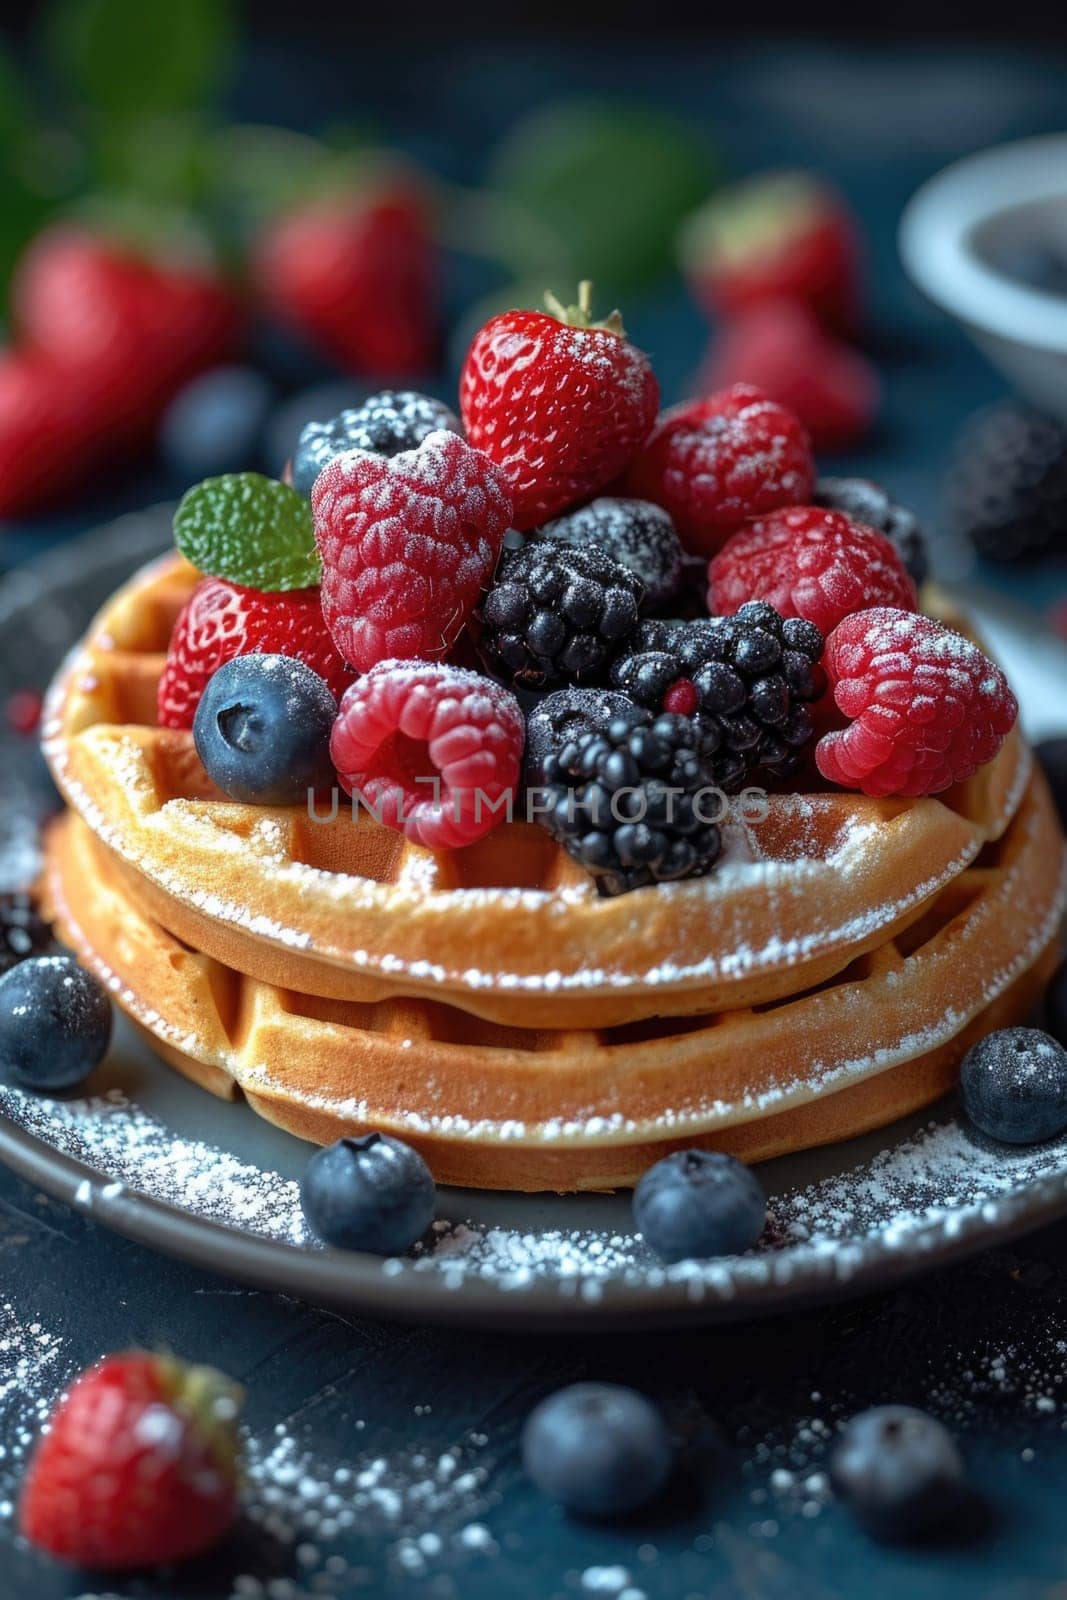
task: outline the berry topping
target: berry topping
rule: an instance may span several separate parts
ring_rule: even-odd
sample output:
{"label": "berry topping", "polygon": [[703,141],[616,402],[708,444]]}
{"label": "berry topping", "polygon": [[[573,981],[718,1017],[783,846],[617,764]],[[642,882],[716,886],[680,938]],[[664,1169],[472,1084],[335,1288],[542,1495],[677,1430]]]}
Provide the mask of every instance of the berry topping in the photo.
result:
{"label": "berry topping", "polygon": [[339,698],[355,675],[337,653],[323,623],[321,602],[318,589],[299,590],[284,594],[266,594],[210,577],[197,586],[175,623],[158,692],[158,721],[162,727],[190,729],[201,697],[209,679],[229,659],[257,654],[283,655],[302,661],[324,680],[335,697]]}
{"label": "berry topping", "polygon": [[770,515],[736,532],[709,565],[709,608],[728,616],[752,599],[766,601],[785,617],[802,617],[814,623],[825,635],[852,613],[883,605],[914,612],[918,603],[917,591],[888,537],[851,521],[841,513],[797,505]]}
{"label": "berry topping", "polygon": [[682,580],[683,552],[669,515],[660,507],[646,501],[622,498],[602,497],[545,525],[536,532],[540,540],[553,540],[580,549],[595,547],[637,576],[641,583],[645,605],[652,610],[662,608],[676,593]]}
{"label": "berry topping", "polygon": [[493,587],[482,605],[479,649],[491,670],[519,684],[535,686],[587,680],[599,675],[622,639],[636,626],[642,593],[640,582],[632,573],[595,547],[572,549],[554,542],[529,541],[521,550],[505,553]]}
{"label": "berry topping", "polygon": [[721,851],[720,819],[721,798],[714,789],[698,728],[686,718],[664,715],[637,723],[629,716],[613,720],[605,729],[581,733],[544,758],[537,818],[596,879],[601,893],[615,896],[650,884],[703,875],[710,871]]}
{"label": "berry topping", "polygon": [[174,539],[179,550],[201,572],[265,592],[291,591],[314,586],[319,582],[320,566],[307,504],[289,485],[249,472],[208,479],[187,491],[174,516]]}
{"label": "berry topping", "polygon": [[946,521],[953,532],[970,540],[979,553],[995,561],[1024,561],[1067,552],[1067,426],[1038,414],[1018,400],[1006,399],[975,414],[966,424],[956,444],[946,486]]}
{"label": "berry topping", "polygon": [[325,422],[311,421],[303,428],[292,461],[292,484],[299,493],[309,499],[316,478],[323,468],[338,455],[356,449],[385,457],[416,449],[429,434],[436,431],[460,432],[459,420],[448,407],[434,398],[411,391],[386,390],[372,396],[355,409],[347,409]]}
{"label": "berry topping", "polygon": [[384,1256],[406,1252],[426,1231],[434,1219],[436,1196],[434,1178],[420,1153],[394,1137],[371,1132],[361,1136],[344,1138],[312,1155],[305,1167],[300,1186],[301,1207],[311,1231],[323,1242],[340,1249],[361,1250]]}
{"label": "berry topping", "polygon": [[663,413],[624,480],[626,493],[656,502],[668,511],[683,543],[694,552],[711,556],[740,524],[777,508],[807,501],[814,483],[815,469],[807,434],[797,417],[749,384],[740,384],[705,399],[686,403]]}
{"label": "berry topping", "polygon": [[815,750],[819,770],[828,780],[870,795],[920,796],[937,793],[967,778],[996,755],[1017,719],[1018,705],[1001,670],[966,638],[928,617],[884,607],[848,616],[829,636],[823,658],[838,709],[851,721],[846,729],[825,734]]}
{"label": "berry topping", "polygon": [[661,1492],[673,1468],[674,1452],[663,1416],[653,1403],[632,1389],[612,1384],[586,1382],[572,1385],[543,1400],[528,1417],[522,1436],[522,1465],[540,1492],[576,1516],[602,1518],[623,1516],[649,1503]]}
{"label": "berry topping", "polygon": [[696,1149],[676,1152],[654,1164],[638,1182],[633,1195],[634,1220],[648,1247],[666,1262],[739,1254],[754,1245],[766,1223],[766,1197],[758,1180],[748,1167],[726,1153]]}
{"label": "berry topping", "polygon": [[30,896],[20,892],[0,892],[0,974],[5,973],[18,963],[30,957],[46,952],[51,944],[51,934],[48,927],[40,917]]}
{"label": "berry topping", "polygon": [[925,1532],[952,1515],[961,1505],[965,1491],[963,1466],[957,1447],[946,1429],[932,1417],[916,1408],[889,1404],[866,1411],[849,1420],[830,1458],[830,1478],[836,1493],[869,1532],[880,1538],[903,1539]]}
{"label": "berry topping", "polygon": [[239,1388],[212,1368],[187,1366],[170,1357],[134,1350],[109,1357],[80,1376],[58,1404],[31,1460],[19,1510],[21,1532],[31,1543],[63,1563],[96,1571],[122,1571],[186,1561],[213,1546],[233,1523],[238,1509],[237,1480]]}
{"label": "berry topping", "polygon": [[234,658],[221,667],[209,681],[197,708],[192,730],[197,752],[211,781],[229,798],[252,804],[295,804],[305,801],[308,793],[333,783],[333,771],[329,757],[330,734],[338,704],[323,680],[300,660],[275,654],[259,654]]}
{"label": "berry topping", "polygon": [[316,537],[323,560],[322,606],[326,624],[340,653],[362,672],[389,658],[442,658],[457,639],[496,566],[512,510],[500,471],[484,456],[452,432],[443,430],[429,433],[417,449],[386,458],[355,451],[334,458],[316,479],[312,496]]}
{"label": "berry topping", "polygon": [[905,568],[919,589],[930,571],[926,536],[914,513],[892,500],[884,488],[867,478],[823,477],[816,483],[813,499],[816,505],[843,513],[848,519],[884,534],[894,546]]}
{"label": "berry topping", "polygon": [[797,618],[784,619],[766,602],[749,602],[732,618],[702,619],[687,623],[647,621],[640,625],[632,639],[633,651],[618,658],[611,668],[612,682],[645,709],[670,711],[695,718],[712,781],[727,793],[736,792],[756,770],[783,778],[798,770],[803,749],[812,739],[815,724],[809,707],[824,694],[826,678],[819,664],[824,641],[816,626]]}
{"label": "berry topping", "polygon": [[619,718],[629,718],[636,723],[644,720],[643,712],[624,694],[596,687],[569,687],[555,691],[540,700],[527,716],[524,777],[528,786],[540,785],[543,780],[543,764],[545,757],[571,740],[598,729]]}
{"label": "berry topping", "polygon": [[1067,1129],[1067,1051],[1050,1035],[1034,1028],[1016,1027],[993,1032],[972,1046],[962,1062],[960,1084],[963,1105],[972,1122],[990,1138],[1010,1144],[1032,1144],[1055,1137]]}
{"label": "berry topping", "polygon": [[460,848],[486,835],[507,816],[519,782],[525,731],[520,707],[511,692],[479,674],[446,664],[393,661],[378,664],[347,691],[332,733],[331,752],[342,785],[380,821],[430,849]]}
{"label": "berry topping", "polygon": [[513,310],[494,317],[475,336],[464,365],[460,385],[461,412],[469,441],[500,466],[512,494],[515,526],[525,531],[594,495],[622,473],[641,446],[655,418],[658,405],[658,386],[647,357],[628,342],[617,312],[602,323],[592,323],[590,309],[591,284],[582,283],[579,305],[567,309],[548,296],[549,312]]}
{"label": "berry topping", "polygon": [[19,962],[0,979],[0,1081],[42,1091],[64,1090],[80,1084],[102,1060],[110,1044],[112,1021],[110,1000],[95,979],[70,956],[38,955]]}

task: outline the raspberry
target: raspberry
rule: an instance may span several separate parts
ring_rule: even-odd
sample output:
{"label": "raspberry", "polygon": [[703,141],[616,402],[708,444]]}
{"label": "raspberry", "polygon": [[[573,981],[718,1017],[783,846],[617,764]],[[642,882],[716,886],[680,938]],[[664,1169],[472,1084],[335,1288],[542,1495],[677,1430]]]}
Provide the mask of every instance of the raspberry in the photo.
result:
{"label": "raspberry", "polygon": [[814,488],[813,501],[815,505],[842,512],[851,520],[884,534],[895,547],[906,569],[919,589],[929,574],[929,561],[926,536],[914,512],[894,501],[882,486],[866,478],[821,477]]}
{"label": "raspberry", "polygon": [[816,760],[821,774],[832,782],[872,795],[914,797],[937,793],[967,778],[996,755],[1016,720],[1019,707],[1002,672],[976,645],[931,618],[884,606],[848,616],[827,640],[824,660],[838,708],[852,721],[844,731],[828,733],[816,747]]}
{"label": "raspberry", "polygon": [[323,560],[322,607],[328,629],[340,653],[363,672],[386,658],[442,658],[458,637],[495,568],[512,511],[500,470],[451,431],[430,432],[417,449],[386,458],[359,452],[346,453],[330,461],[315,481],[312,498],[316,540]]}
{"label": "raspberry", "polygon": [[709,397],[673,408],[660,416],[643,449],[624,477],[623,493],[654,501],[670,513],[682,542],[693,551],[711,556],[739,524],[780,507],[806,502],[816,479],[809,439],[798,418],[750,384],[739,384]]}
{"label": "raspberry", "polygon": [[749,600],[767,600],[783,617],[804,617],[827,635],[848,615],[880,605],[914,612],[918,603],[917,590],[889,538],[836,512],[812,507],[795,506],[772,514],[737,532],[709,565],[709,609],[730,616]]}
{"label": "raspberry", "polygon": [[337,699],[354,678],[351,670],[334,649],[324,626],[318,589],[296,590],[284,593],[265,593],[212,576],[199,583],[175,623],[158,692],[158,721],[162,727],[192,729],[196,709],[208,681],[218,668],[235,657],[253,654],[278,654],[300,659],[323,679]]}
{"label": "raspberry", "polygon": [[458,849],[484,836],[506,818],[519,781],[525,733],[521,709],[512,693],[478,674],[445,664],[390,660],[377,664],[345,693],[333,731],[330,751],[344,790],[358,797],[380,821],[429,849]]}

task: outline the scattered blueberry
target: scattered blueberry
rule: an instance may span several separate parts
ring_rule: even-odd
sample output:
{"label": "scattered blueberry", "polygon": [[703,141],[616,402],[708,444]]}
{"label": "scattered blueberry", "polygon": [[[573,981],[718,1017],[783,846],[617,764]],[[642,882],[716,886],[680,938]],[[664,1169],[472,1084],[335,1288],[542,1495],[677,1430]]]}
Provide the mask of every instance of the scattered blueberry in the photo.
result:
{"label": "scattered blueberry", "polygon": [[345,1138],[316,1152],[307,1162],[301,1182],[301,1202],[305,1218],[315,1235],[328,1245],[390,1256],[407,1250],[428,1228],[434,1217],[436,1192],[433,1176],[422,1157],[413,1148],[392,1137],[373,1132],[360,1137]]}
{"label": "scattered blueberry", "polygon": [[1067,828],[1067,736],[1040,741],[1035,747],[1035,752],[1047,779],[1064,827]]}
{"label": "scattered blueberry", "polygon": [[183,483],[229,472],[251,469],[259,466],[262,432],[275,397],[271,385],[261,374],[249,367],[227,366],[210,370],[189,382],[169,405],[160,423],[159,443],[164,462]]}
{"label": "scattered blueberry", "polygon": [[748,1167],[727,1154],[711,1151],[693,1150],[672,1153],[648,1170],[636,1186],[632,1202],[635,1222],[649,1248],[667,1262],[741,1253],[757,1241],[766,1223],[766,1199],[759,1181]]}
{"label": "scattered blueberry", "polygon": [[522,1460],[528,1475],[544,1495],[578,1516],[605,1518],[625,1515],[652,1501],[664,1487],[673,1465],[673,1446],[664,1420],[656,1405],[632,1389],[612,1384],[588,1382],[571,1385],[542,1401],[527,1419],[522,1436]]}
{"label": "scattered blueberry", "polygon": [[0,978],[0,1080],[30,1088],[50,1091],[71,1088],[81,1083],[102,1059],[110,1043],[112,1020],[110,1000],[95,979],[70,956],[44,955],[22,961]]}
{"label": "scattered blueberry", "polygon": [[356,408],[343,410],[326,422],[310,421],[302,429],[292,460],[292,482],[298,492],[309,498],[316,478],[327,463],[339,454],[356,449],[388,457],[417,448],[429,433],[439,430],[461,432],[459,420],[447,406],[434,398],[411,391],[386,390],[371,396]]}
{"label": "scattered blueberry", "polygon": [[304,800],[308,790],[329,786],[334,776],[329,756],[330,735],[338,705],[325,683],[309,666],[292,657],[267,654],[254,654],[230,659],[211,677],[196,711],[193,730],[195,746],[209,778],[229,797],[246,803],[293,804]]}
{"label": "scattered blueberry", "polygon": [[854,1417],[846,1426],[830,1458],[830,1477],[835,1491],[867,1531],[886,1539],[903,1539],[926,1531],[958,1510],[966,1489],[962,1462],[953,1438],[938,1421],[920,1410],[902,1404],[873,1408]]}
{"label": "scattered blueberry", "polygon": [[597,546],[640,579],[644,589],[644,608],[657,611],[675,596],[681,583],[683,572],[683,551],[670,515],[659,506],[637,499],[604,496],[545,524],[537,532],[537,538],[557,541],[579,548],[590,545]]}
{"label": "scattered blueberry", "polygon": [[960,1083],[964,1107],[972,1122],[990,1138],[1010,1144],[1031,1144],[1047,1140],[1067,1130],[1067,1052],[1053,1037],[1037,1029],[1012,1028],[993,1032],[971,1047],[962,1063]]}
{"label": "scattered blueberry", "polygon": [[5,973],[18,963],[30,957],[46,952],[52,943],[50,931],[39,915],[30,896],[21,892],[0,893],[0,974]]}

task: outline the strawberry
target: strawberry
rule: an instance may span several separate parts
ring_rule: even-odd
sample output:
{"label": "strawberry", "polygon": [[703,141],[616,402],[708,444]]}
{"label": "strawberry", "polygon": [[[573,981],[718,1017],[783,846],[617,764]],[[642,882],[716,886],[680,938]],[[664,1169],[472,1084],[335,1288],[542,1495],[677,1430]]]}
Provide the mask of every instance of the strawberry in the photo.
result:
{"label": "strawberry", "polygon": [[260,296],[273,315],[354,371],[378,379],[412,377],[434,368],[438,348],[437,263],[425,201],[414,188],[389,187],[366,196],[314,200],[282,215],[264,229],[253,246],[252,273]]}
{"label": "strawberry", "polygon": [[755,304],[726,323],[715,343],[702,375],[702,388],[719,389],[738,383],[754,383],[771,399],[790,409],[802,421],[816,450],[840,450],[861,441],[874,423],[880,399],[880,383],[874,366],[861,352],[827,333],[802,302],[782,299]]}
{"label": "strawberry", "polygon": [[19,1509],[20,1532],[33,1544],[64,1563],[100,1571],[119,1571],[186,1560],[213,1546],[233,1523],[237,1509],[237,1417],[241,1392],[213,1368],[186,1366],[171,1358],[135,1350],[109,1357],[83,1374],[58,1404],[30,1462]]}
{"label": "strawberry", "polygon": [[204,688],[215,671],[231,658],[251,654],[280,654],[300,659],[322,677],[338,700],[355,676],[334,649],[323,619],[318,589],[308,589],[277,593],[265,593],[214,577],[202,579],[176,620],[158,692],[158,721],[164,727],[190,729]]}
{"label": "strawberry", "polygon": [[804,172],[780,172],[756,176],[719,192],[689,220],[682,240],[683,264],[697,300],[714,315],[728,318],[766,300],[787,297],[806,304],[826,328],[849,334],[858,323],[860,246],[856,223],[840,198],[822,179]]}
{"label": "strawberry", "polygon": [[514,527],[524,531],[589,498],[621,474],[638,451],[654,422],[658,406],[658,386],[647,357],[627,340],[618,312],[599,324],[590,321],[591,284],[582,283],[578,305],[565,309],[552,296],[545,296],[549,311],[513,310],[492,318],[475,336],[465,361],[460,384],[461,412],[469,441],[501,468],[513,498]]}
{"label": "strawberry", "polygon": [[50,357],[32,351],[0,351],[0,516],[19,516],[59,498],[72,488],[100,457],[106,445],[101,418],[74,373]]}

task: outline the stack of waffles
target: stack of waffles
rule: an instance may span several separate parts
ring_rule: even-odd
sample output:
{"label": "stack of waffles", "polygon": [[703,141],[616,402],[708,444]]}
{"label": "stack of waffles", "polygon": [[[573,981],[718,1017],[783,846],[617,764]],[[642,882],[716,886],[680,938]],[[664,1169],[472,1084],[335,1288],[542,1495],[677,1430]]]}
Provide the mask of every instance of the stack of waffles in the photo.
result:
{"label": "stack of waffles", "polygon": [[243,1096],[258,1113],[304,1139],[325,1142],[369,1127],[393,1132],[421,1149],[442,1183],[519,1190],[601,1189],[632,1184],[651,1163],[677,1147],[713,1146],[752,1161],[853,1136],[923,1107],[950,1088],[961,1056],[975,1037],[1026,1018],[1056,961],[1065,894],[1063,841],[1048,792],[1018,731],[974,778],[934,799],[878,799],[842,792],[771,796],[766,818],[728,823],[725,858],[709,876],[608,898],[544,829],[515,820],[462,850],[432,854],[358,810],[236,804],[212,788],[188,734],[156,726],[156,692],[173,623],[199,577],[180,557],[170,555],[138,575],[108,603],[55,682],[47,709],[46,752],[69,807],[48,840],[46,892],[61,933],[170,1064],[216,1095]]}

